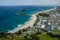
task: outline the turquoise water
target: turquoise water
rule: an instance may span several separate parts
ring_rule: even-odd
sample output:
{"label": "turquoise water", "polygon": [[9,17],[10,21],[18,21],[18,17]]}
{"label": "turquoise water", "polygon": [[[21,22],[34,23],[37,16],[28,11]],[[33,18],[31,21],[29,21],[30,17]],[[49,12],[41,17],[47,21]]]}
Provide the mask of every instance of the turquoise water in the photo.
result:
{"label": "turquoise water", "polygon": [[[29,16],[31,13],[31,15],[39,11],[43,11],[48,10],[52,8],[54,8],[54,6],[0,6],[0,31],[3,32],[9,32],[7,31],[12,30],[20,24],[23,24],[29,20],[30,20],[31,16]],[[22,15],[18,15],[16,14],[21,14],[21,10],[24,9],[25,9],[24,14],[27,14],[23,16]],[[27,15],[28,13],[29,15]]]}

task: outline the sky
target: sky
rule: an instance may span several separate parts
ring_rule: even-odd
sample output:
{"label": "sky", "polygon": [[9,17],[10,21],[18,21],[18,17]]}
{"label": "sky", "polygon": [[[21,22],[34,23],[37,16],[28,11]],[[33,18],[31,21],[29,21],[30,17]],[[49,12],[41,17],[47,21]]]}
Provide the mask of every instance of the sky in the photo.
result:
{"label": "sky", "polygon": [[22,6],[26,5],[24,6],[28,5],[35,6],[33,5],[38,6],[60,6],[60,2],[59,4],[60,0],[0,0],[0,6],[19,6],[17,5]]}

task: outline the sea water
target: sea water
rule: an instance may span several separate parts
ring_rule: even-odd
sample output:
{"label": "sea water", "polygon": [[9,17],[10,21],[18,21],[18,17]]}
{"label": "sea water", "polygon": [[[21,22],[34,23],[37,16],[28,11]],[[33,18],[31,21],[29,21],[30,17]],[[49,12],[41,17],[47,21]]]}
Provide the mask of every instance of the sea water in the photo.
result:
{"label": "sea water", "polygon": [[[36,13],[36,12],[39,12],[39,11],[45,11],[45,10],[48,10],[54,8],[54,6],[0,6],[0,32],[7,32],[14,29],[14,28],[18,27],[18,25],[20,26],[20,25],[23,25],[25,23],[30,20],[32,14]],[[26,15],[23,16],[23,15],[17,15],[17,14],[21,14],[21,12],[20,12],[22,9],[25,9],[24,14],[26,14]],[[28,16],[27,14],[29,14]],[[19,25],[19,24],[21,24]],[[31,15],[30,14],[31,14]]]}

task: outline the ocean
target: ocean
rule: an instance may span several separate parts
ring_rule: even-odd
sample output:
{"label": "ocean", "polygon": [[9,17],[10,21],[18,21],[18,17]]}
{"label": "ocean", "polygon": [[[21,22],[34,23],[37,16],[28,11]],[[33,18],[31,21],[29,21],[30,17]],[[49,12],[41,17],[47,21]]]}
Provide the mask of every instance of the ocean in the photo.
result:
{"label": "ocean", "polygon": [[[14,29],[14,28],[18,27],[19,23],[21,25],[25,25],[23,24],[30,20],[31,16],[29,16],[37,12],[42,11],[48,10],[54,8],[56,6],[0,6],[0,32],[7,32]],[[20,11],[23,10],[23,12]],[[30,15],[27,15],[28,14]]]}

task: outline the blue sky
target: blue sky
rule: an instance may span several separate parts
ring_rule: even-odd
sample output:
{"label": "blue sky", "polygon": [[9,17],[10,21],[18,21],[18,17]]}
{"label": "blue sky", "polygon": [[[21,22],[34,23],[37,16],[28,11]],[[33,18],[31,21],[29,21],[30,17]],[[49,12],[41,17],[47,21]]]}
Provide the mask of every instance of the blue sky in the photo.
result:
{"label": "blue sky", "polygon": [[60,2],[59,4],[60,0],[0,0],[0,6],[14,6],[21,5],[19,6],[25,5],[29,5],[34,6],[32,5],[41,6],[60,6]]}

